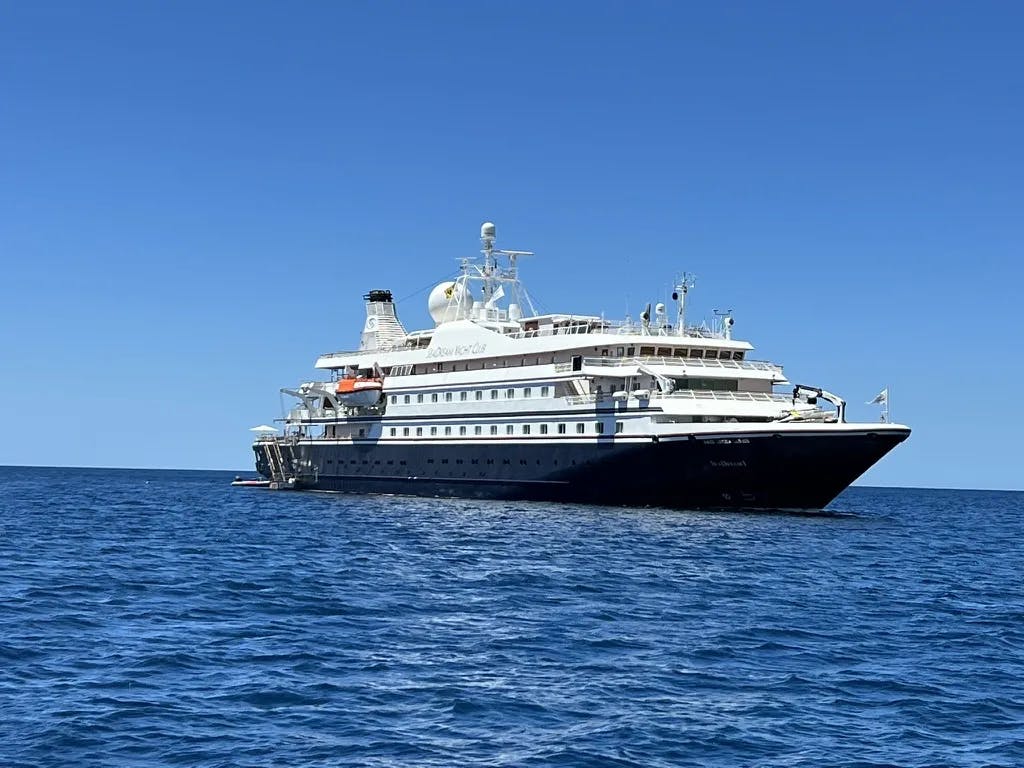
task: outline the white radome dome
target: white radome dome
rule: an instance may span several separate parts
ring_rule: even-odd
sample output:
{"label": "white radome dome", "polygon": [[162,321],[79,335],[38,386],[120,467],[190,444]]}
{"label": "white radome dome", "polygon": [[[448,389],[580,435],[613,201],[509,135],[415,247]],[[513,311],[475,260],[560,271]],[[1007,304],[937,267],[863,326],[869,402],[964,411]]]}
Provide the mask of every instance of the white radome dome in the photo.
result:
{"label": "white radome dome", "polygon": [[458,319],[466,316],[466,312],[471,303],[470,295],[461,284],[450,281],[438,284],[431,292],[428,299],[428,310],[432,319],[438,325]]}

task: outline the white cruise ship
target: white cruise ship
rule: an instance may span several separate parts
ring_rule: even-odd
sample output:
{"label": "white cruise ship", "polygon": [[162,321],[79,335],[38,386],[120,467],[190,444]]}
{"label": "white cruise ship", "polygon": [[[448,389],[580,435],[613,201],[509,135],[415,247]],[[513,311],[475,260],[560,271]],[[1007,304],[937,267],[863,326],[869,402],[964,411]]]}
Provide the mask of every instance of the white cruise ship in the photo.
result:
{"label": "white cruise ship", "polygon": [[358,350],[324,354],[315,362],[323,377],[283,391],[297,400],[283,420],[283,434],[261,434],[254,443],[257,469],[276,488],[497,499],[524,499],[693,508],[821,508],[911,433],[905,425],[846,422],[844,400],[826,391],[786,381],[781,365],[750,359],[752,344],[732,337],[732,317],[718,317],[715,327],[686,325],[687,279],[678,282],[670,305],[648,306],[637,322],[613,322],[599,316],[537,313],[518,276],[517,259],[529,252],[496,249],[493,223],[481,228],[482,258],[464,260],[459,278],[435,286],[427,302],[435,327],[408,333],[398,319],[390,290],[372,290],[365,297],[367,314]]}

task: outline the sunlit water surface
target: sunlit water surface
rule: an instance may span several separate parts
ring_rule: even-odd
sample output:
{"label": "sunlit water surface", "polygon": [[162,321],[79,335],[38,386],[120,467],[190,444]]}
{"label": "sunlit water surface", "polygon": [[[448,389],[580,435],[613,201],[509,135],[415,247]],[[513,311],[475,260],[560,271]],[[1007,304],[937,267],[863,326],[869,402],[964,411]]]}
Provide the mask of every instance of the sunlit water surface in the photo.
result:
{"label": "sunlit water surface", "polygon": [[0,468],[0,766],[720,766],[1024,766],[1024,493],[851,489],[825,515],[745,514],[287,493],[231,488],[225,473]]}

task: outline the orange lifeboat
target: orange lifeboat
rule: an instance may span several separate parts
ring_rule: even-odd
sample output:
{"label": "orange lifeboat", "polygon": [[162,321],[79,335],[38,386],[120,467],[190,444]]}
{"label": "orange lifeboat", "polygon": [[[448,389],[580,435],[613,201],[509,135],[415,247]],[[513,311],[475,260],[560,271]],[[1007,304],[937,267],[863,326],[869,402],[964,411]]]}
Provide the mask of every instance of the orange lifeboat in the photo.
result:
{"label": "orange lifeboat", "polygon": [[337,383],[336,392],[339,401],[347,405],[362,406],[373,405],[379,401],[382,395],[383,383],[382,378],[342,378]]}

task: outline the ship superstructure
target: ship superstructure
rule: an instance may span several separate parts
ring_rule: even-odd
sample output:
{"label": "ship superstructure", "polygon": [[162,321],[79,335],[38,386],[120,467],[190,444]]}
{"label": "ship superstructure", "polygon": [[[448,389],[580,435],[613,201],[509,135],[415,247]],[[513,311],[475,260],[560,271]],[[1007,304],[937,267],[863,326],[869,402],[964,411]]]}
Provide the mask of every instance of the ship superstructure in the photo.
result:
{"label": "ship superstructure", "polygon": [[538,314],[518,276],[518,260],[529,252],[496,249],[494,224],[481,227],[482,259],[464,259],[459,278],[436,285],[427,301],[435,327],[408,333],[399,321],[391,292],[377,289],[365,295],[367,313],[359,349],[322,355],[315,363],[326,378],[283,391],[299,403],[283,417],[283,435],[262,435],[254,444],[258,468],[276,487],[501,499],[534,499],[677,507],[821,508],[910,433],[905,425],[846,422],[844,400],[820,388],[792,384],[775,363],[750,359],[751,344],[733,337],[733,317],[724,314],[714,326],[686,324],[686,299],[693,282],[684,276],[673,289],[673,306],[648,305],[636,322],[570,314]]}

